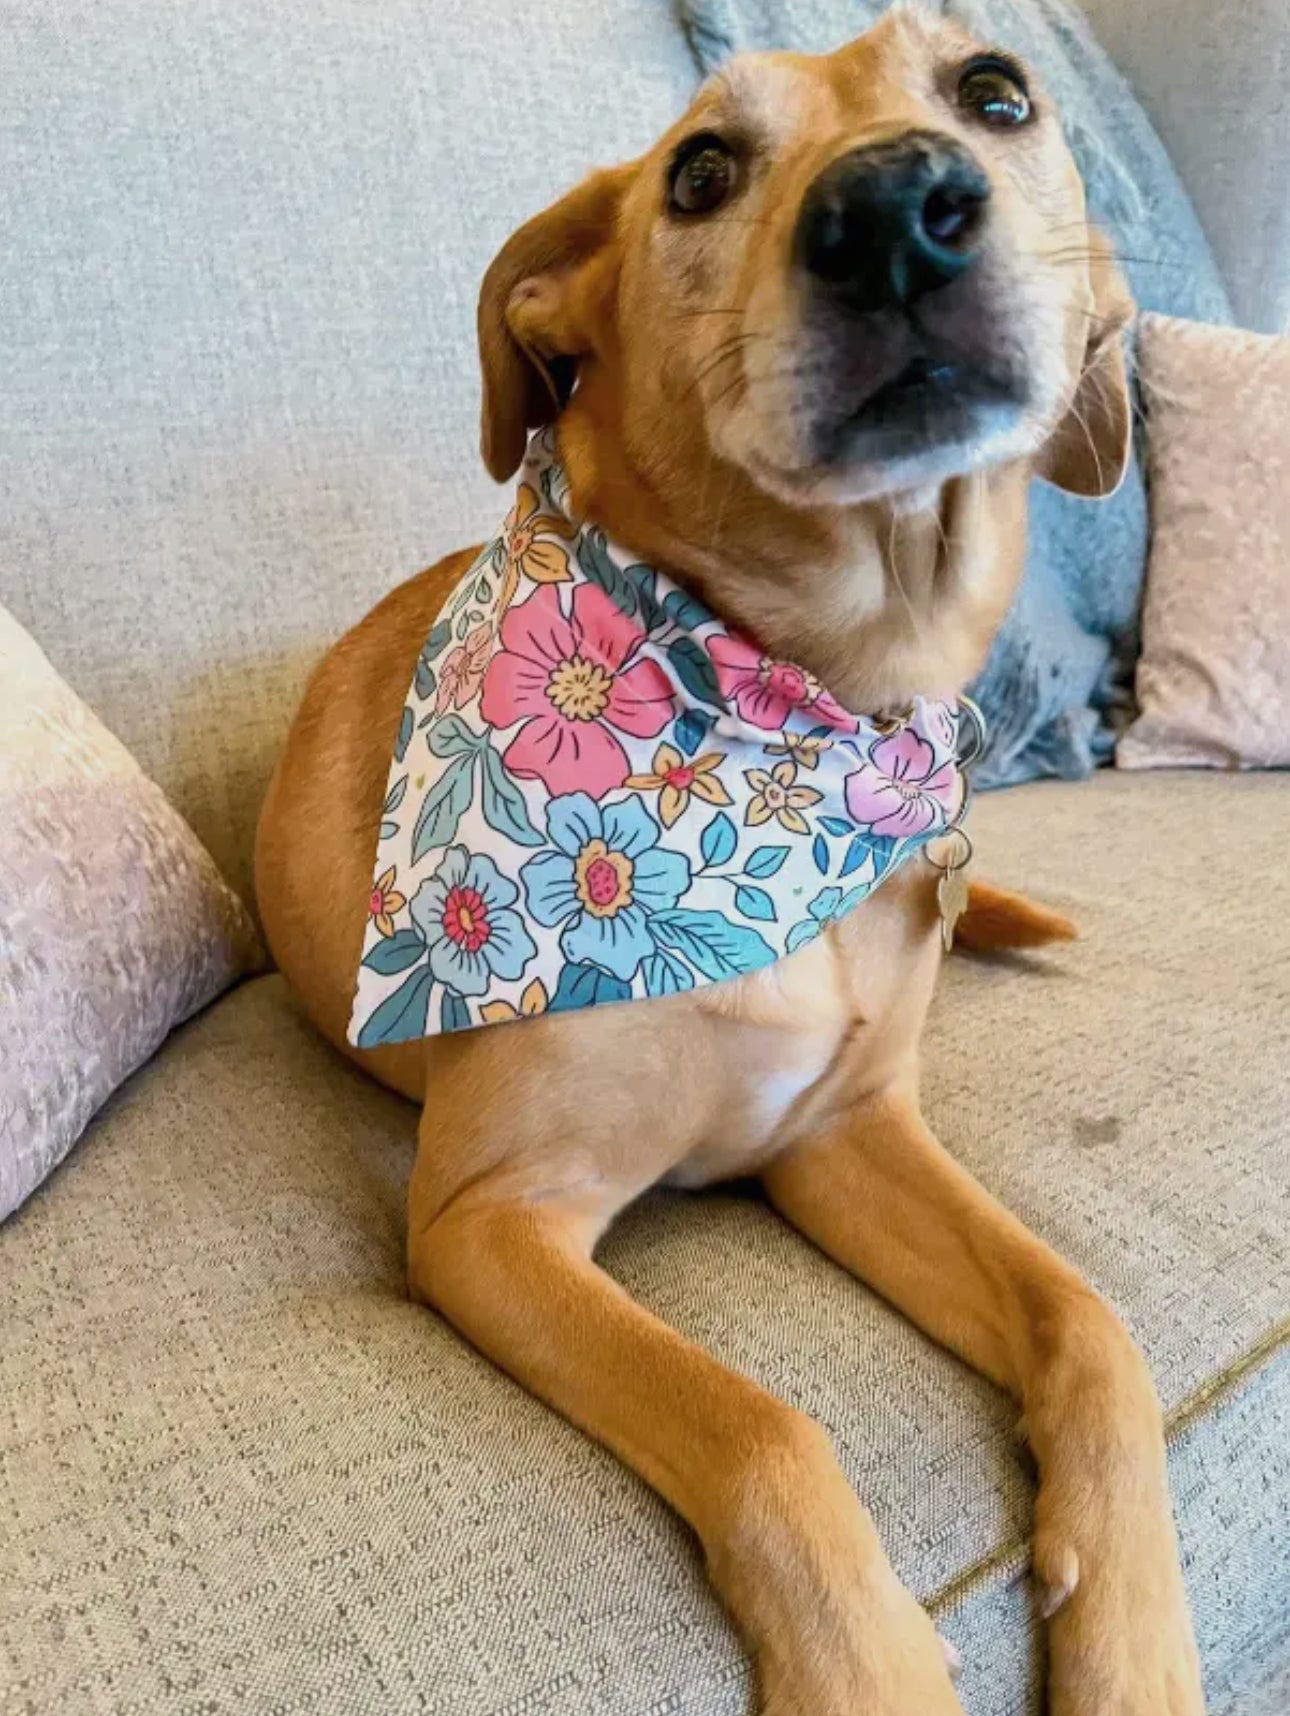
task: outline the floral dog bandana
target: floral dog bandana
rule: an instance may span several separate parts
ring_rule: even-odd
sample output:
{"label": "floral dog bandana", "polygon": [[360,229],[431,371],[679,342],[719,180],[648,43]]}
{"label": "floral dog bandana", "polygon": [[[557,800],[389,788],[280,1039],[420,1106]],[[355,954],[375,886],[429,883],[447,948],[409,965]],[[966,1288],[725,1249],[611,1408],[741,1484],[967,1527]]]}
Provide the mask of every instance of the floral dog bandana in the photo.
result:
{"label": "floral dog bandana", "polygon": [[803,668],[768,656],[680,587],[569,517],[567,483],[548,430],[531,441],[515,503],[501,532],[463,577],[424,644],[401,719],[383,812],[350,1040],[361,1049],[569,1008],[673,994],[754,971],[798,950],[871,894],[896,867],[960,821],[967,797],[958,737],[970,707],[922,699],[896,721],[849,713]]}

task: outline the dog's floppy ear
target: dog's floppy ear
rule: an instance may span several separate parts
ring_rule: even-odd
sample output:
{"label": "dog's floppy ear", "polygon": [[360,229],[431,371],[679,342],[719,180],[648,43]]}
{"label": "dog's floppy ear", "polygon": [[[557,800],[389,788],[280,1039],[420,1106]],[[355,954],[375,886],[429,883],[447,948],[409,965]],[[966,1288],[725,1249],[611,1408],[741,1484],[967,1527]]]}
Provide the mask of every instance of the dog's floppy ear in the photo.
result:
{"label": "dog's floppy ear", "polygon": [[484,275],[478,309],[478,334],[482,376],[481,448],[484,464],[497,482],[511,477],[523,458],[528,430],[554,420],[566,400],[572,381],[573,364],[589,350],[591,295],[609,284],[604,268],[596,268],[611,252],[621,200],[634,168],[630,165],[596,172],[550,208],[527,222],[510,238]]}
{"label": "dog's floppy ear", "polygon": [[1090,279],[1092,308],[1081,376],[1069,408],[1039,455],[1036,473],[1067,493],[1094,498],[1108,497],[1118,489],[1128,467],[1132,445],[1132,403],[1122,332],[1135,311],[1127,285],[1114,260],[1110,243],[1097,232],[1090,232]]}

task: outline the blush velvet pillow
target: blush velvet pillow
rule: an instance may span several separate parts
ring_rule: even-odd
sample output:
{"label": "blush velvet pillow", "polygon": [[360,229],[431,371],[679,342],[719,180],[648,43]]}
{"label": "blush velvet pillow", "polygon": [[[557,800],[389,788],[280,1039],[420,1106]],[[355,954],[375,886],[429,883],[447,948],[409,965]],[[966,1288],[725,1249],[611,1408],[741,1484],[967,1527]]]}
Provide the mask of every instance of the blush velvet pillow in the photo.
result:
{"label": "blush velvet pillow", "polygon": [[59,677],[26,631],[0,606],[0,1220],[11,1213],[65,1155],[101,1103],[158,1047],[168,1032],[226,988],[257,956],[256,938],[246,914],[196,837],[122,746]]}
{"label": "blush velvet pillow", "polygon": [[1139,373],[1146,410],[1152,538],[1143,615],[1142,653],[1136,674],[1139,715],[1117,745],[1120,767],[1205,766],[1227,768],[1290,766],[1290,340],[1147,314],[1139,323]]}

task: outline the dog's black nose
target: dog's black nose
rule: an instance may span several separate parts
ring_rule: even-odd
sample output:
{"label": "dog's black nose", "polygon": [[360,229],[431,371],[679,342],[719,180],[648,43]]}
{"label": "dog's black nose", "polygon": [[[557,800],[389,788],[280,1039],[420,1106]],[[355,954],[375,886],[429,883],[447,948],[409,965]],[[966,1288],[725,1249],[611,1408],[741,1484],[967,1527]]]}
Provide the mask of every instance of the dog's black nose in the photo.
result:
{"label": "dog's black nose", "polygon": [[811,275],[831,286],[853,308],[864,311],[903,306],[959,277],[974,262],[990,192],[986,176],[967,150],[952,139],[929,132],[915,132],[891,142],[858,148],[832,162],[811,185],[804,199],[796,234],[796,258]]}

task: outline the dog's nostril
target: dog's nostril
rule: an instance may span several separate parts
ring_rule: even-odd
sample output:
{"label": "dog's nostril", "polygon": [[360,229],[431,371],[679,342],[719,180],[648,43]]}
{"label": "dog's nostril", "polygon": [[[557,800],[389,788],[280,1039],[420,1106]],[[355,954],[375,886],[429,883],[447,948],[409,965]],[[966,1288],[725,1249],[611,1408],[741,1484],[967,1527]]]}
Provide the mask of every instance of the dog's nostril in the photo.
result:
{"label": "dog's nostril", "polygon": [[810,242],[816,272],[827,273],[831,266],[840,266],[845,272],[849,249],[849,236],[842,210],[826,200],[817,210]]}
{"label": "dog's nostril", "polygon": [[979,223],[983,200],[979,194],[964,188],[937,187],[930,192],[923,205],[921,219],[924,232],[936,243],[953,246],[970,238]]}

